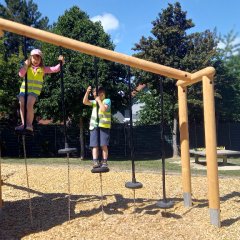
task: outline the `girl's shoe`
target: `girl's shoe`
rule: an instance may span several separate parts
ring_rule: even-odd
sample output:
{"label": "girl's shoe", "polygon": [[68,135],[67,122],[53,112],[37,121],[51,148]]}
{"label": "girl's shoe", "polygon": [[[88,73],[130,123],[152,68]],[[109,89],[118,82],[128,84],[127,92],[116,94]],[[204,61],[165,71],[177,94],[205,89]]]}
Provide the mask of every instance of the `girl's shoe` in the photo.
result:
{"label": "girl's shoe", "polygon": [[27,126],[26,129],[27,130],[32,132],[33,131],[33,127],[31,126]]}
{"label": "girl's shoe", "polygon": [[23,131],[24,127],[24,125],[19,125],[21,126],[17,126],[15,129],[15,131]]}

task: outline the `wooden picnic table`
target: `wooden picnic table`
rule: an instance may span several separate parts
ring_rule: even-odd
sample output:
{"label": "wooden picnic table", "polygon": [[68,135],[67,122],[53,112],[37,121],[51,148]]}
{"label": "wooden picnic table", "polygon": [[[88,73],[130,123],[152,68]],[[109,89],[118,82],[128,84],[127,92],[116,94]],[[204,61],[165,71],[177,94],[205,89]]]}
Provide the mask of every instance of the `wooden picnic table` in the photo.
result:
{"label": "wooden picnic table", "polygon": [[[227,161],[228,157],[238,156],[236,155],[240,156],[240,151],[228,150],[217,150],[217,158],[222,158],[223,160],[223,164],[227,164]],[[195,163],[199,163],[199,158],[202,157],[206,157],[206,153],[205,150],[199,151],[191,149],[189,152],[193,155],[195,159]]]}

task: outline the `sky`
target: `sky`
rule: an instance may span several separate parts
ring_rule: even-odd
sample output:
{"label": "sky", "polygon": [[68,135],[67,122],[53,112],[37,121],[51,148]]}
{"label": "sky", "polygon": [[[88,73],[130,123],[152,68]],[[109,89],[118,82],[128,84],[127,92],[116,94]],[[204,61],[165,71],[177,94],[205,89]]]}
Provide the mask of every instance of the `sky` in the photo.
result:
{"label": "sky", "polygon": [[[148,37],[151,36],[152,22],[157,18],[159,13],[168,6],[168,3],[174,3],[177,1],[169,0],[64,0],[34,0],[32,1],[38,5],[38,9],[43,16],[48,16],[50,24],[56,22],[59,16],[63,15],[65,11],[70,9],[73,6],[77,6],[82,10],[87,13],[91,20],[94,21],[100,20],[101,21],[105,31],[110,34],[112,40],[116,46],[115,51],[130,55],[135,52],[131,50],[136,42],[137,44],[142,36]],[[240,6],[240,0],[179,0],[182,6],[182,10],[187,12],[187,18],[190,18],[195,23],[195,27],[191,29],[193,32],[204,31],[207,29],[214,30],[216,27],[218,34],[225,35],[232,30],[237,34],[239,38],[236,40],[240,42],[240,22],[239,16]],[[0,0],[0,4],[5,4],[5,0]]]}

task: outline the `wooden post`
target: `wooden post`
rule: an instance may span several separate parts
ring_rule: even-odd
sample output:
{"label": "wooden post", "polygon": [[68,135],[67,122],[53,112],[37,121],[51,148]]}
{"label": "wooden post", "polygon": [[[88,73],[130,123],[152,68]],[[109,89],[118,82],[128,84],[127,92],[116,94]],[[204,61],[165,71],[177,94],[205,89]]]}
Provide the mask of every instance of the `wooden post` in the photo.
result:
{"label": "wooden post", "polygon": [[179,120],[180,140],[181,154],[182,174],[183,190],[184,206],[187,207],[191,207],[192,205],[191,192],[191,177],[190,164],[189,143],[188,119],[187,100],[187,88],[185,87],[178,86],[178,91],[179,113]]}
{"label": "wooden post", "polygon": [[0,37],[3,37],[4,36],[4,32],[0,29]]}
{"label": "wooden post", "polygon": [[214,86],[213,77],[203,76],[203,92],[204,114],[205,140],[206,150],[207,171],[208,185],[209,211],[210,209],[210,220],[211,224],[220,227],[220,206],[219,191],[218,170],[217,155],[216,132],[215,113],[214,90]]}

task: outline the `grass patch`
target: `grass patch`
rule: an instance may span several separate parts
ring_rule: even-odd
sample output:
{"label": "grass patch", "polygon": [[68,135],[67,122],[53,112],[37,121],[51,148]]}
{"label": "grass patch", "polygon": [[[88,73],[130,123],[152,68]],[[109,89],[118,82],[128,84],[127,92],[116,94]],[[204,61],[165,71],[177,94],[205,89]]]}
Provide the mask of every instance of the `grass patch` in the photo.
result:
{"label": "grass patch", "polygon": [[[140,172],[149,171],[157,172],[161,173],[162,169],[162,159],[156,160],[139,160],[135,159],[135,170]],[[51,165],[67,165],[67,157],[61,158],[28,158],[27,161],[28,164]],[[125,160],[119,159],[117,160],[109,160],[109,165],[112,169],[120,171],[131,171],[132,167],[131,160]],[[166,173],[174,173],[181,174],[181,169],[180,158],[170,158],[165,160],[165,165]],[[74,166],[78,166],[91,168],[91,159],[85,160],[80,160],[80,158],[70,158],[70,164]],[[3,158],[1,163],[12,164],[24,164],[25,162],[23,158]],[[240,176],[240,170],[219,170],[219,176]],[[207,171],[205,165],[205,169],[198,169],[192,168],[191,173],[195,175],[206,175]],[[240,159],[228,159],[228,165],[231,166],[235,165],[239,167]],[[204,166],[204,160],[202,164]],[[221,163],[219,160],[219,166]]]}

